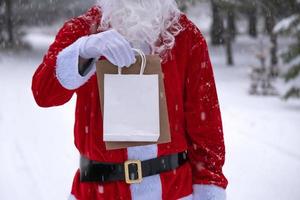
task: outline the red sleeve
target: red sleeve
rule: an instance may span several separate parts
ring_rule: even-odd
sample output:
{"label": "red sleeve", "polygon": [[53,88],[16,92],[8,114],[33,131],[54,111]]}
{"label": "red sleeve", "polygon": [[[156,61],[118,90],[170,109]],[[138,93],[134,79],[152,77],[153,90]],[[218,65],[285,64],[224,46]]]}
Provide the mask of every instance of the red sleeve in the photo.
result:
{"label": "red sleeve", "polygon": [[38,67],[33,76],[31,90],[32,88],[33,95],[37,104],[42,107],[49,107],[62,105],[70,100],[75,90],[69,90],[63,87],[59,82],[56,76],[55,69],[56,65],[57,55],[65,48],[70,45],[82,36],[90,34],[93,31],[91,30],[100,20],[100,13],[99,8],[95,6],[88,10],[88,12],[76,18],[74,18],[64,23],[63,27],[61,28],[56,36],[55,40],[50,46],[47,53],[44,57],[42,63]]}
{"label": "red sleeve", "polygon": [[193,184],[213,184],[221,187],[225,189],[227,186],[227,180],[223,174],[222,169],[225,159],[225,148],[224,144],[222,123],[216,88],[212,66],[209,56],[207,44],[199,29],[193,25],[190,29],[191,34],[190,38],[192,41],[188,64],[186,69],[185,86],[185,112],[186,132],[188,137],[189,145],[188,151],[193,173]]}

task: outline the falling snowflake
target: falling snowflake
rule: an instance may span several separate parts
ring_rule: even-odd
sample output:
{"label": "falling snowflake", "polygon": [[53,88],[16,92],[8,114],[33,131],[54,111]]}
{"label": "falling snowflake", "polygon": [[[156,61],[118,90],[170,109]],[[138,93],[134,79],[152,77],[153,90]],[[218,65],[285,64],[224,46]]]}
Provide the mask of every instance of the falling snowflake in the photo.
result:
{"label": "falling snowflake", "polygon": [[104,187],[101,185],[99,185],[98,188],[98,192],[101,194],[105,193],[104,192]]}

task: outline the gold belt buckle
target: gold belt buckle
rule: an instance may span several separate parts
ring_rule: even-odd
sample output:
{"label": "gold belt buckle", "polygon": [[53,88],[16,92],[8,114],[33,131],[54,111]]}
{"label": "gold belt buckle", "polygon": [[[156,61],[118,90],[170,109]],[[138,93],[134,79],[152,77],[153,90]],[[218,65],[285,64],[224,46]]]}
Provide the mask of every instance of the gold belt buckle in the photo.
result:
{"label": "gold belt buckle", "polygon": [[[139,160],[129,160],[124,162],[125,176],[125,180],[127,184],[140,183],[141,183],[143,178],[142,179],[142,174],[141,161]],[[130,178],[129,169],[129,165],[131,164],[136,164],[138,169],[137,170],[138,175],[138,179],[131,180]]]}

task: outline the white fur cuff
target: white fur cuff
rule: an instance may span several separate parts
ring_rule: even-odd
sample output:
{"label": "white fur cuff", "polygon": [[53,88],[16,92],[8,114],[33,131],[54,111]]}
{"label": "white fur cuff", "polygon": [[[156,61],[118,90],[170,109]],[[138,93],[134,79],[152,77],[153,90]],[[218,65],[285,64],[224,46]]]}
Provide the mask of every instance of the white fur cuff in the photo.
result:
{"label": "white fur cuff", "polygon": [[81,43],[82,42],[86,39],[86,36],[80,38],[75,42],[69,46],[64,49],[58,54],[56,64],[56,74],[57,78],[63,87],[70,90],[76,89],[78,88],[88,81],[95,72],[96,70],[95,62],[91,64],[93,65],[90,70],[85,76],[81,76],[79,73],[78,69],[79,59],[79,51]]}
{"label": "white fur cuff", "polygon": [[77,200],[74,195],[71,194],[68,199],[69,200]]}
{"label": "white fur cuff", "polygon": [[212,185],[206,185],[197,184],[193,185],[193,200],[226,200],[226,193],[225,189],[222,188],[218,186]]}

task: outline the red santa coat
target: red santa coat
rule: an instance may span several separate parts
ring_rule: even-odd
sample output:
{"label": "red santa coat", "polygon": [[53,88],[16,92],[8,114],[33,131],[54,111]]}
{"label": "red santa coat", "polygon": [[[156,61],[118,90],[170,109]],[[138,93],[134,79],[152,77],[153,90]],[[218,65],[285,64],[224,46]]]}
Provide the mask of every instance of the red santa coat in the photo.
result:
{"label": "red santa coat", "polygon": [[214,192],[217,197],[227,185],[227,181],[222,172],[222,168],[225,158],[225,151],[221,118],[212,66],[209,57],[208,48],[205,40],[198,28],[182,13],[180,23],[183,27],[183,31],[177,36],[175,45],[171,52],[172,57],[162,64],[166,94],[172,141],[166,144],[152,145],[116,150],[106,150],[103,140],[103,127],[95,69],[90,72],[86,77],[82,77],[77,74],[78,54],[78,39],[83,36],[90,35],[96,31],[101,19],[101,9],[96,6],[83,15],[67,21],[60,30],[34,75],[32,81],[32,91],[37,104],[42,107],[60,106],[69,101],[75,92],[77,96],[74,133],[76,147],[80,153],[93,160],[105,162],[123,162],[129,159],[139,159],[144,160],[159,156],[171,154],[188,150],[189,156],[189,162],[175,170],[144,178],[142,184],[129,185],[121,181],[102,184],[96,183],[80,183],[78,170],[75,176],[72,189],[73,198],[80,200],[153,199],[162,199],[167,200],[201,198],[201,191],[208,193]]}

